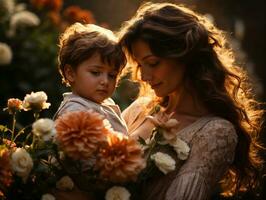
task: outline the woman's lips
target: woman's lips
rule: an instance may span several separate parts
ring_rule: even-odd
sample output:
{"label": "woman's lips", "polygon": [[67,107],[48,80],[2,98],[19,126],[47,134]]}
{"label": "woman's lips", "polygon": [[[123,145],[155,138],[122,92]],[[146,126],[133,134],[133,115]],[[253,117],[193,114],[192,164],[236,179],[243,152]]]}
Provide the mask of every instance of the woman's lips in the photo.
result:
{"label": "woman's lips", "polygon": [[163,83],[155,83],[157,84],[153,84],[151,85],[152,89],[156,89]]}

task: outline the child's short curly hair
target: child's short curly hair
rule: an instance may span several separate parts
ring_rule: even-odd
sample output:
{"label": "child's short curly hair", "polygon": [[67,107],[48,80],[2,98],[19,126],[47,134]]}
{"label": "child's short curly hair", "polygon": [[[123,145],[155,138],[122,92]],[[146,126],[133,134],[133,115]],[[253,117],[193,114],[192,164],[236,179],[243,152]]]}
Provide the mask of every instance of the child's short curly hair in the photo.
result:
{"label": "child's short curly hair", "polygon": [[65,76],[64,69],[65,65],[69,65],[75,70],[78,65],[87,59],[95,53],[99,53],[102,61],[112,66],[120,73],[126,64],[126,58],[121,48],[118,44],[117,39],[113,32],[109,30],[96,25],[90,24],[86,24],[84,25],[80,23],[75,23],[67,28],[64,32],[59,38],[58,69],[62,77],[62,82],[68,86],[69,85],[68,81]]}

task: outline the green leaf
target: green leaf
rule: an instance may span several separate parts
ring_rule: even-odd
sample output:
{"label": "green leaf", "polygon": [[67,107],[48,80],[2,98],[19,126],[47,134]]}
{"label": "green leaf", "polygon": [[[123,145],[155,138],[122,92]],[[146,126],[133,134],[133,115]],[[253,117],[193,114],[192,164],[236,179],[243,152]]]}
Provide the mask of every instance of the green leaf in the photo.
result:
{"label": "green leaf", "polygon": [[158,128],[156,134],[155,132],[155,136],[154,137],[156,142],[159,142],[163,140],[164,139],[162,134],[163,130],[164,129]]}
{"label": "green leaf", "polygon": [[34,154],[37,158],[42,157],[46,157],[54,152],[50,149],[43,149],[41,150],[36,150],[34,153]]}
{"label": "green leaf", "polygon": [[0,132],[7,132],[8,130],[8,128],[6,126],[2,125],[0,125]]}
{"label": "green leaf", "polygon": [[145,140],[141,137],[139,135],[138,141],[140,144],[144,146],[147,145]]}
{"label": "green leaf", "polygon": [[35,170],[36,174],[41,173],[48,173],[49,171],[49,167],[48,166],[43,164],[44,163],[39,162],[41,163],[37,163],[39,164],[35,167],[34,172]]}

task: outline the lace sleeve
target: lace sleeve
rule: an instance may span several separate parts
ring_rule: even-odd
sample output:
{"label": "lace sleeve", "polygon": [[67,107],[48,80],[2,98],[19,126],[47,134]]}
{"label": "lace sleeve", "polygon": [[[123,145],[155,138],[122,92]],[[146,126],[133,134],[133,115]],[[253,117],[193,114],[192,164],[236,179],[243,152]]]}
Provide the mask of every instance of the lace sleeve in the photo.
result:
{"label": "lace sleeve", "polygon": [[191,200],[204,200],[209,198],[211,190],[212,192],[216,185],[234,159],[234,154],[237,141],[237,136],[233,125],[228,121],[221,119],[217,119],[209,122],[203,128],[197,132],[191,142],[191,152],[188,159],[180,169],[167,191],[165,200],[178,200],[182,199]]}

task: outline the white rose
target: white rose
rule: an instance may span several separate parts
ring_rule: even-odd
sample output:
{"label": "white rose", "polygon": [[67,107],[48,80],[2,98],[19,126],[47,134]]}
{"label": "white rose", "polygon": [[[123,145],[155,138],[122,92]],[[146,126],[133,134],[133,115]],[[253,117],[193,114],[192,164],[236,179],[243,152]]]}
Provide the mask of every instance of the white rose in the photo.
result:
{"label": "white rose", "polygon": [[6,65],[10,64],[13,56],[11,48],[7,45],[8,44],[2,43],[0,41],[0,65]]}
{"label": "white rose", "polygon": [[33,92],[30,93],[32,94],[27,94],[24,99],[23,102],[23,107],[25,111],[31,110],[31,109],[39,111],[43,109],[45,109],[49,108],[50,104],[51,103],[46,103],[47,99],[47,96],[45,92],[41,91],[35,93]]}
{"label": "white rose", "polygon": [[41,200],[55,200],[56,199],[52,194],[46,193],[48,194],[43,194],[41,198]]}
{"label": "white rose", "polygon": [[26,4],[25,3],[21,3],[16,5],[14,10],[16,11],[14,12],[20,12],[26,10]]}
{"label": "white rose", "polygon": [[185,160],[187,159],[189,155],[190,149],[186,142],[185,142],[177,137],[174,140],[170,141],[169,142],[170,145],[173,146],[176,152],[179,159],[181,160]]}
{"label": "white rose", "polygon": [[13,13],[15,7],[15,3],[14,0],[0,0],[0,11],[5,14],[9,16],[8,17]]}
{"label": "white rose", "polygon": [[12,154],[11,157],[11,163],[12,169],[18,176],[22,177],[22,178],[25,183],[31,170],[33,166],[33,161],[31,157],[27,151],[25,149],[21,148],[17,148]]}
{"label": "white rose", "polygon": [[51,140],[52,138],[56,133],[55,125],[53,120],[46,118],[42,118],[44,119],[40,119],[33,123],[32,128],[33,133],[37,136],[41,138],[45,141]]}
{"label": "white rose", "polygon": [[106,192],[105,199],[106,200],[129,200],[131,195],[127,189],[123,187],[115,186],[111,188]]}
{"label": "white rose", "polygon": [[172,157],[167,154],[160,152],[158,152],[152,155],[151,156],[151,160],[154,160],[155,162],[155,164],[160,170],[161,171],[165,174],[166,174],[171,171],[175,170],[175,166],[176,162],[175,161]]}
{"label": "white rose", "polygon": [[63,191],[68,190],[72,190],[74,186],[74,184],[72,180],[69,176],[65,176],[61,178],[56,184],[56,188],[60,190],[65,190]]}
{"label": "white rose", "polygon": [[23,10],[21,11],[16,13],[11,16],[10,23],[10,30],[8,32],[8,36],[12,37],[13,36],[14,36],[18,27],[29,27],[38,26],[40,24],[40,20],[37,15],[34,14],[34,13],[27,11]]}

